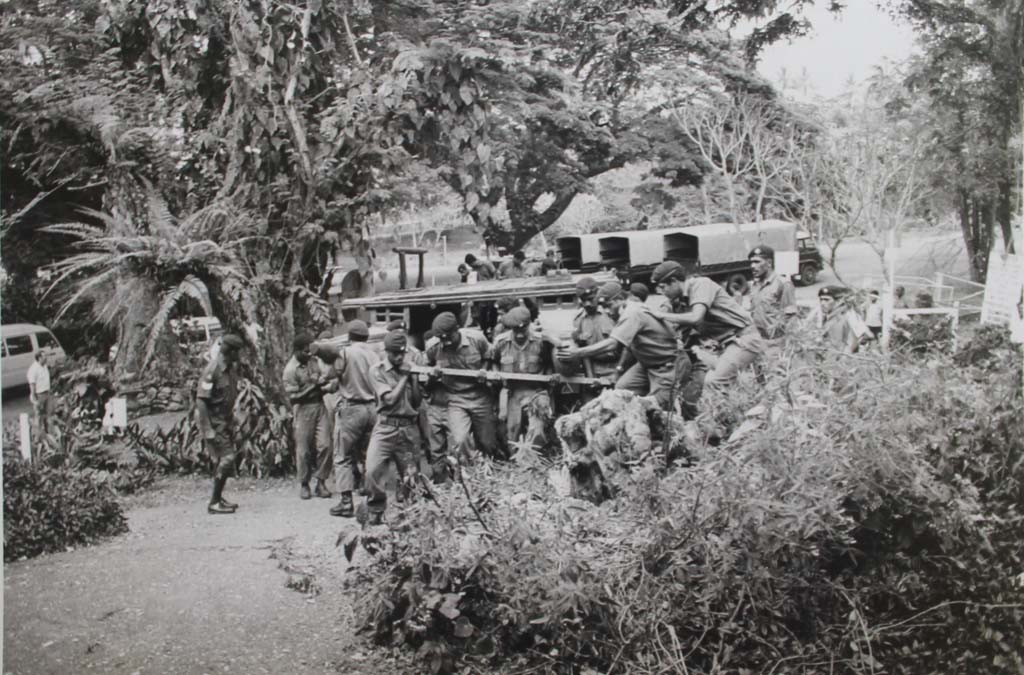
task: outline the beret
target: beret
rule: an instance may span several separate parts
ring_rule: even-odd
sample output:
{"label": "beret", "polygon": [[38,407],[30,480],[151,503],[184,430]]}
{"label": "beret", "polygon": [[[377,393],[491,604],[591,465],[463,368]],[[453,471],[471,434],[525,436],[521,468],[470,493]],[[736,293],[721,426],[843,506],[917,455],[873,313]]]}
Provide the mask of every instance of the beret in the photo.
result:
{"label": "beret", "polygon": [[617,282],[611,281],[602,285],[597,292],[597,297],[603,300],[616,298],[623,294],[623,287]]}
{"label": "beret", "polygon": [[506,312],[515,307],[519,304],[517,299],[510,296],[503,296],[495,301],[496,308]]}
{"label": "beret", "polygon": [[653,270],[651,279],[653,284],[657,284],[670,281],[677,279],[681,280],[685,279],[685,272],[683,267],[678,262],[669,260],[661,263]]}
{"label": "beret", "polygon": [[348,325],[348,330],[349,334],[358,336],[367,337],[369,336],[369,328],[365,322],[359,319],[351,321]]}
{"label": "beret", "polygon": [[433,319],[432,328],[436,335],[447,334],[458,328],[458,321],[453,313],[449,312],[442,312]]}
{"label": "beret", "polygon": [[578,297],[586,297],[596,292],[598,288],[597,282],[591,277],[587,276],[588,277],[583,277],[576,282],[575,291]]}
{"label": "beret", "polygon": [[407,327],[405,321],[400,319],[398,319],[390,322],[386,325],[386,329],[390,332],[391,331],[407,331]]}
{"label": "beret", "polygon": [[760,245],[753,248],[748,255],[748,259],[756,256],[766,260],[773,261],[775,252],[772,247],[765,245]]}
{"label": "beret", "polygon": [[644,283],[637,282],[630,285],[629,289],[630,293],[635,296],[644,300],[648,297],[650,292],[648,288]]}
{"label": "beret", "polygon": [[824,297],[835,298],[839,297],[840,294],[836,288],[831,286],[825,286],[818,290],[818,298]]}
{"label": "beret", "polygon": [[515,328],[528,325],[532,322],[532,317],[529,310],[524,307],[515,307],[502,316],[501,321],[504,326],[510,328]]}
{"label": "beret", "polygon": [[222,337],[221,342],[223,346],[227,346],[236,349],[242,349],[244,346],[244,340],[236,334],[227,334]]}
{"label": "beret", "polygon": [[392,330],[384,337],[384,350],[391,352],[402,352],[406,351],[407,345],[407,338],[404,332],[400,330]]}

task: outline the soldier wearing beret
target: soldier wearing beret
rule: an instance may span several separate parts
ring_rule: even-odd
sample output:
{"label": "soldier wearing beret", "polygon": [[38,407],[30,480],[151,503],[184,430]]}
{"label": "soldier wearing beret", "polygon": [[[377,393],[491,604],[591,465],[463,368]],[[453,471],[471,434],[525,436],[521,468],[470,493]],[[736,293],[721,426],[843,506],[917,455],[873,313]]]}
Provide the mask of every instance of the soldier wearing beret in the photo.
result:
{"label": "soldier wearing beret", "polygon": [[377,418],[371,435],[367,452],[367,487],[370,524],[381,524],[387,501],[385,486],[389,462],[394,464],[400,481],[407,475],[415,475],[419,468],[421,443],[418,417],[422,400],[419,383],[406,359],[407,349],[407,338],[404,331],[390,331],[384,339],[385,360],[373,366],[372,379],[376,394]]}
{"label": "soldier wearing beret", "polygon": [[227,479],[234,473],[236,456],[233,416],[234,403],[237,396],[237,365],[239,353],[245,342],[237,334],[223,336],[218,354],[204,369],[197,384],[196,419],[204,449],[214,463],[214,479],[212,496],[208,506],[208,514],[233,514],[238,506],[224,498],[223,492]]}
{"label": "soldier wearing beret", "polygon": [[380,360],[378,353],[367,342],[369,335],[369,328],[361,319],[349,323],[349,345],[340,350],[332,368],[338,380],[339,398],[335,414],[334,463],[337,490],[340,494],[340,502],[330,510],[331,515],[343,517],[354,516],[353,492],[356,488],[365,449],[376,419],[376,395],[371,373],[373,368]]}
{"label": "soldier wearing beret", "polygon": [[[486,379],[486,369],[490,360],[491,346],[479,332],[460,328],[455,315],[450,312],[443,312],[433,319],[432,327],[437,341],[430,345],[425,352],[428,365],[436,367],[430,378],[435,381],[440,380],[447,395],[450,451],[463,458],[471,457],[471,444],[473,440],[479,451],[498,456],[504,454],[498,445],[493,397]],[[477,381],[454,377],[444,376],[439,372],[441,368],[464,369],[478,371],[479,375]]]}
{"label": "soldier wearing beret", "polygon": [[795,290],[792,284],[774,272],[774,250],[765,244],[752,249],[748,255],[753,279],[750,291],[750,311],[754,324],[765,339],[774,340],[782,337],[785,333],[787,325],[797,313]]}
{"label": "soldier wearing beret", "polygon": [[[607,313],[601,311],[597,299],[598,283],[591,277],[583,277],[577,282],[575,290],[580,309],[573,319],[572,341],[579,347],[591,346],[609,338],[616,323]],[[618,349],[614,349],[583,360],[587,377],[616,378],[616,366],[619,360]]]}
{"label": "soldier wearing beret", "polygon": [[674,329],[656,317],[646,305],[628,301],[628,294],[619,282],[609,282],[600,287],[596,298],[618,319],[609,337],[587,347],[562,349],[570,357],[589,357],[612,353],[621,347],[629,350],[636,362],[627,369],[623,367],[614,387],[654,397],[663,409],[670,410],[674,388],[677,353],[677,343]]}
{"label": "soldier wearing beret", "polygon": [[821,334],[821,339],[824,345],[847,354],[852,354],[856,352],[859,344],[859,340],[847,316],[847,309],[840,300],[845,293],[845,289],[836,287],[825,286],[819,290],[818,295],[822,319]]}
{"label": "soldier wearing beret", "polygon": [[720,285],[703,276],[688,275],[678,262],[666,261],[657,266],[652,274],[652,281],[666,298],[678,307],[687,307],[687,311],[655,312],[658,318],[694,331],[701,338],[715,342],[723,349],[714,368],[705,378],[706,386],[721,386],[733,380],[741,369],[752,364],[760,358],[765,349],[765,344],[750,315]]}
{"label": "soldier wearing beret", "polygon": [[[530,329],[532,318],[528,309],[517,306],[502,316],[502,323],[508,329],[495,340],[492,359],[499,371],[504,373],[547,374],[553,373],[552,354],[553,343]],[[505,386],[507,393],[506,435],[509,446],[516,442],[524,431],[529,442],[538,450],[544,446],[547,426],[552,416],[551,400],[546,385],[509,381]]]}
{"label": "soldier wearing beret", "polygon": [[315,491],[317,497],[328,498],[332,495],[325,485],[332,468],[331,438],[327,410],[324,403],[324,394],[331,378],[329,369],[321,368],[319,359],[314,357],[314,341],[309,334],[299,334],[293,341],[293,354],[284,369],[282,377],[285,392],[293,406],[293,423],[297,470],[300,481],[300,499],[311,499],[310,480],[316,478]]}

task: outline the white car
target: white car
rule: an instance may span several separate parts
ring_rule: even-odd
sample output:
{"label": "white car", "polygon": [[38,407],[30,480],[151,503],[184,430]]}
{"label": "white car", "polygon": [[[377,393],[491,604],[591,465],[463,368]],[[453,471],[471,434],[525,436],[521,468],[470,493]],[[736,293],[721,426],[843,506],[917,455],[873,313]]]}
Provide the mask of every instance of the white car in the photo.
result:
{"label": "white car", "polygon": [[66,354],[58,341],[46,327],[32,324],[9,324],[0,326],[2,337],[2,389],[8,389],[14,387],[27,385],[27,371],[34,361],[36,352],[43,352],[49,357],[48,364],[51,368],[59,368],[66,359]]}

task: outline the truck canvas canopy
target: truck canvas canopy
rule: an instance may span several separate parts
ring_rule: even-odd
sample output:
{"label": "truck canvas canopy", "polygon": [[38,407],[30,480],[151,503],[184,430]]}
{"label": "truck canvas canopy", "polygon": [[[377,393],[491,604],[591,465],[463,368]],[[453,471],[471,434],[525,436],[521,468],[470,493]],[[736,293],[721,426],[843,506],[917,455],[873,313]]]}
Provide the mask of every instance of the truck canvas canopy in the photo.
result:
{"label": "truck canvas canopy", "polygon": [[767,245],[778,251],[796,251],[796,224],[778,220],[766,220],[760,222],[739,224],[719,223],[668,231],[664,236],[664,254],[666,259],[680,261],[699,261],[701,268],[712,272],[717,266],[745,260],[751,249],[758,245]]}

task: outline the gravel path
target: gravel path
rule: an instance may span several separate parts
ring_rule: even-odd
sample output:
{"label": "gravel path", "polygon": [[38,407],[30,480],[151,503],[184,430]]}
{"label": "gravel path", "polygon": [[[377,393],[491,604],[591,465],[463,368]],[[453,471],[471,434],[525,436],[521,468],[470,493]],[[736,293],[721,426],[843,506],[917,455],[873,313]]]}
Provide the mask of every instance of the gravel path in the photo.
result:
{"label": "gravel path", "polygon": [[[357,527],[353,521],[333,518],[326,512],[334,500],[299,500],[294,485],[280,481],[231,481],[226,493],[241,506],[234,516],[209,516],[205,511],[208,482],[175,478],[128,502],[129,534],[94,546],[8,564],[4,566],[3,673],[383,673],[416,672],[405,656],[398,660],[388,652],[370,651],[362,638],[354,637],[349,602],[340,585],[347,565],[335,542],[340,529]],[[287,587],[288,580],[297,581],[311,574],[320,594],[307,594]]]}

